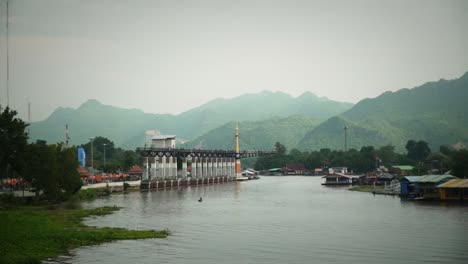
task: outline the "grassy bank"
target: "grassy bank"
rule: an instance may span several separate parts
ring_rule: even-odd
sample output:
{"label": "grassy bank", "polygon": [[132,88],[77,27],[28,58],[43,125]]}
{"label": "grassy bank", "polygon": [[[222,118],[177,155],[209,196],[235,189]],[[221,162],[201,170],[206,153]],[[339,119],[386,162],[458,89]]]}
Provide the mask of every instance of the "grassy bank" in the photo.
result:
{"label": "grassy bank", "polygon": [[30,206],[7,210],[0,210],[0,263],[38,263],[42,260],[64,254],[70,249],[82,246],[93,245],[114,240],[131,239],[156,238],[164,238],[168,236],[168,231],[142,231],[128,230],[120,228],[99,228],[86,226],[82,222],[83,218],[91,216],[100,216],[109,214],[120,208],[114,207],[104,207],[91,210],[77,209],[59,209],[51,210],[46,207],[32,207]]}
{"label": "grassy bank", "polygon": [[360,185],[358,186],[354,186],[348,189],[348,190],[353,191],[366,192],[370,192],[371,194],[374,190],[377,193],[383,193],[384,187],[382,186],[375,186],[375,190],[373,185]]}

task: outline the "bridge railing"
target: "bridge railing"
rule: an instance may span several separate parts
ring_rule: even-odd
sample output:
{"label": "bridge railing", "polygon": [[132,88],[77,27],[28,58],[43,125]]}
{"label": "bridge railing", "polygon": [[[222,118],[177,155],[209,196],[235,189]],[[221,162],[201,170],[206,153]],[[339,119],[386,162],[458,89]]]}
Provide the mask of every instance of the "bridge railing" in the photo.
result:
{"label": "bridge railing", "polygon": [[[137,152],[141,155],[145,157],[164,157],[162,156],[171,157],[209,157],[232,158],[237,158],[237,153],[233,150],[211,149],[195,149],[173,148],[158,148],[146,147],[144,148],[137,148]],[[277,152],[273,151],[249,150],[239,151],[239,158],[243,158],[275,154]]]}

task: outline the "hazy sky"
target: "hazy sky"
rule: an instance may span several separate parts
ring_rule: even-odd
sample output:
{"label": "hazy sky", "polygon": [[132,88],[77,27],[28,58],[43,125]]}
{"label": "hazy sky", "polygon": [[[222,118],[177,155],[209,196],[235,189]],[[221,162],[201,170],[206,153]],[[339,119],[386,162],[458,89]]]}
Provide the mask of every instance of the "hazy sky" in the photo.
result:
{"label": "hazy sky", "polygon": [[[264,90],[283,91],[295,96],[307,91],[339,101],[356,102],[367,97],[375,97],[385,91],[417,86],[427,81],[457,78],[468,70],[468,1],[429,0],[379,1],[258,1],[254,0],[240,1],[199,1],[78,0],[10,0],[10,104],[26,117],[28,100],[32,102],[33,121],[44,119],[58,106],[76,107],[91,97],[104,103],[127,108],[138,108],[150,113],[180,113],[217,97],[231,98],[248,92],[252,93]],[[6,81],[5,0],[1,0],[1,75],[0,104],[6,105]]]}

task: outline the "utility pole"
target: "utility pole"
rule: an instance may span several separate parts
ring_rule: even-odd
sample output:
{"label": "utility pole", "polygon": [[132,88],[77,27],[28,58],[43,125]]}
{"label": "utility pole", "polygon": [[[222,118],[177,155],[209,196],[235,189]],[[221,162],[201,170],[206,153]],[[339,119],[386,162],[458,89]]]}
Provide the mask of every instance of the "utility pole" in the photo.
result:
{"label": "utility pole", "polygon": [[7,106],[8,108],[10,104],[9,95],[9,1],[7,0],[6,3],[6,50],[6,59],[7,67],[6,71],[7,78],[6,82],[7,94]]}

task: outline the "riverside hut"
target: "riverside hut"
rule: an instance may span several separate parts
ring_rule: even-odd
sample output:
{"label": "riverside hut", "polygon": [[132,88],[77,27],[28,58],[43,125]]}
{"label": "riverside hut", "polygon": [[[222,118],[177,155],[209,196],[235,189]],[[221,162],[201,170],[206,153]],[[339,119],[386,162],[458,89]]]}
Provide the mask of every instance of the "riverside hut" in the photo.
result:
{"label": "riverside hut", "polygon": [[409,197],[415,199],[439,199],[440,197],[438,185],[439,185],[453,179],[458,179],[454,176],[450,175],[443,174],[445,175],[435,175],[413,176],[408,176],[404,178],[401,182],[401,194]]}
{"label": "riverside hut", "polygon": [[468,201],[468,179],[453,179],[448,181],[437,186],[439,188],[440,192],[440,199],[443,200],[453,200]]}
{"label": "riverside hut", "polygon": [[324,178],[324,183],[323,181],[322,185],[348,185],[356,183],[358,183],[360,178],[365,176],[359,175],[352,175],[341,173],[333,173],[322,177],[323,180]]}

